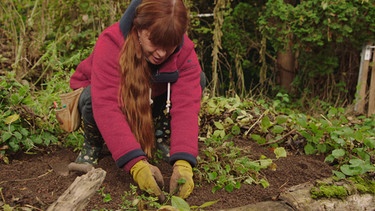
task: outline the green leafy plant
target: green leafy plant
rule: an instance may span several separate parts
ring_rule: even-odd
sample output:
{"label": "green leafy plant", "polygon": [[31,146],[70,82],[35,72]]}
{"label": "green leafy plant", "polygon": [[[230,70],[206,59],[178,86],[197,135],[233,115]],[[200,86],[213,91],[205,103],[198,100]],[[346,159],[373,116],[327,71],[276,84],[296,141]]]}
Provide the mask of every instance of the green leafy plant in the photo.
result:
{"label": "green leafy plant", "polygon": [[334,175],[342,179],[349,176],[364,175],[375,171],[373,161],[375,157],[375,126],[375,122],[372,118],[348,116],[345,109],[331,107],[325,115],[311,116],[289,108],[289,99],[287,95],[280,94],[276,100],[268,102],[264,100],[241,99],[237,97],[231,98],[203,98],[201,122],[204,132],[200,138],[206,147],[199,159],[199,165],[196,171],[204,179],[215,184],[213,191],[224,189],[230,192],[244,184],[260,184],[267,188],[268,183],[259,176],[261,169],[272,168],[272,159],[262,156],[255,160],[251,159],[251,152],[244,147],[236,147],[233,140],[237,138],[251,139],[261,145],[272,146],[277,159],[287,156],[286,148],[301,149],[304,154],[326,154],[326,161],[335,165]]}
{"label": "green leafy plant", "polygon": [[49,145],[58,143],[58,138],[49,130],[41,126],[41,123],[45,121],[44,116],[35,113],[32,106],[34,102],[33,96],[31,94],[32,90],[28,84],[22,84],[15,80],[14,75],[11,73],[5,76],[0,76],[1,80],[1,85],[0,94],[2,100],[0,104],[0,115],[1,119],[0,124],[1,139],[0,144],[0,158],[6,163],[8,163],[7,153],[16,152],[21,150],[29,152],[38,145],[48,146]]}
{"label": "green leafy plant", "polygon": [[202,205],[196,206],[191,206],[183,199],[177,196],[172,196],[171,199],[171,206],[175,208],[180,211],[194,211],[203,210],[208,207],[211,206],[217,202],[218,201],[212,201],[203,203]]}
{"label": "green leafy plant", "polygon": [[[204,99],[202,113],[203,111],[207,122],[202,126],[207,132],[205,136],[200,138],[206,146],[198,160],[199,165],[196,170],[196,174],[203,178],[207,181],[215,184],[213,192],[222,189],[231,192],[241,187],[241,184],[259,184],[266,188],[270,185],[267,180],[261,177],[260,170],[274,167],[273,160],[263,155],[256,159],[252,159],[251,152],[247,147],[240,147],[235,145],[233,139],[238,138],[243,138],[244,133],[254,128],[249,126],[252,122],[259,123],[259,130],[265,133],[272,132],[276,134],[282,133],[283,129],[278,129],[277,125],[273,125],[268,117],[264,115],[268,112],[263,113],[255,108],[251,113],[249,110],[256,102],[243,101],[239,98],[217,98]],[[282,147],[277,147],[274,151],[277,159],[281,157],[286,157],[286,150]],[[257,119],[253,116],[259,116],[264,118]],[[280,118],[279,122],[284,123]]]}
{"label": "green leafy plant", "polygon": [[112,201],[112,198],[110,194],[109,193],[105,193],[104,191],[105,187],[102,187],[102,188],[98,190],[98,192],[103,198],[103,202],[107,202],[105,203]]}
{"label": "green leafy plant", "polygon": [[[322,153],[327,153],[326,161],[332,163],[337,163],[340,171],[334,171],[335,175],[344,178],[347,176],[361,175],[366,173],[375,171],[375,167],[371,161],[374,157],[375,140],[373,135],[375,131],[371,127],[374,123],[371,118],[366,118],[362,121],[353,117],[346,117],[342,108],[331,108],[326,117],[319,119],[309,118],[308,123],[300,121],[299,120],[300,126],[305,126],[301,134],[306,138],[307,142],[305,146],[305,151],[307,154]],[[353,128],[354,121],[355,123]]]}
{"label": "green leafy plant", "polygon": [[[159,198],[144,194],[139,194],[138,190],[138,186],[130,184],[130,190],[125,192],[121,197],[123,202],[118,206],[122,210],[133,210],[135,211],[140,210],[144,210],[164,208],[173,208],[177,209],[181,211],[187,211],[194,210],[198,211],[213,205],[218,201],[213,201],[207,202],[201,205],[190,205],[183,199],[177,196],[170,195],[170,194],[165,192],[166,200],[162,204],[158,202],[158,199]],[[102,195],[104,199],[109,197],[103,192],[104,188],[98,191],[101,196]]]}
{"label": "green leafy plant", "polygon": [[119,206],[120,209],[125,210],[139,210],[155,208],[158,208],[162,205],[158,202],[158,198],[149,195],[141,194],[138,193],[138,188],[136,185],[130,184],[130,190],[125,192],[124,193],[121,197],[122,198],[122,202]]}

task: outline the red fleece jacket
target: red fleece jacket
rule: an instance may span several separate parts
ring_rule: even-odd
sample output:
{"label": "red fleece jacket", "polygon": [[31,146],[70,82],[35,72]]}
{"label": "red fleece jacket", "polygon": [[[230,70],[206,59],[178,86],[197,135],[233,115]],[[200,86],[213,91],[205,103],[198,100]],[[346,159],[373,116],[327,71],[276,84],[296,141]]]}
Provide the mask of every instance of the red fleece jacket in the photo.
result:
{"label": "red fleece jacket", "polygon": [[[120,168],[124,167],[127,172],[139,160],[145,158],[145,155],[131,130],[125,117],[121,111],[118,102],[118,96],[120,80],[119,63],[119,53],[124,42],[124,38],[119,27],[119,23],[116,23],[104,30],[99,37],[91,55],[80,63],[77,68],[70,81],[70,88],[75,89],[91,85],[92,106],[95,121],[116,163]],[[198,154],[198,115],[200,108],[201,93],[200,78],[201,68],[195,51],[193,42],[185,35],[183,44],[180,50],[174,54],[160,67],[159,72],[173,72],[178,70],[179,74],[178,80],[171,85],[171,135],[170,158],[171,164],[180,159],[187,160],[192,166],[196,166],[196,157]],[[162,94],[166,91],[167,83],[161,84],[154,84],[152,88],[152,97]]]}

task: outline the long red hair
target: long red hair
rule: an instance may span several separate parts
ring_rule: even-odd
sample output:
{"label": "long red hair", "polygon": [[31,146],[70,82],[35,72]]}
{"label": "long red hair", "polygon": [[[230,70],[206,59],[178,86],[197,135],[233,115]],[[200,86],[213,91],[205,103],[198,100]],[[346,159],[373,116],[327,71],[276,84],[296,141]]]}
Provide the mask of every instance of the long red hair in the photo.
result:
{"label": "long red hair", "polygon": [[129,125],[135,137],[140,144],[143,150],[148,156],[152,156],[155,141],[151,107],[149,97],[151,85],[151,71],[148,63],[142,53],[142,48],[139,42],[138,36],[138,32],[145,29],[150,32],[149,38],[152,43],[163,48],[175,47],[182,43],[183,35],[186,32],[188,24],[188,14],[182,0],[142,0],[142,2],[137,8],[132,28],[125,41],[125,43],[121,51],[120,62],[121,80],[119,97],[119,101],[121,108],[127,119]]}

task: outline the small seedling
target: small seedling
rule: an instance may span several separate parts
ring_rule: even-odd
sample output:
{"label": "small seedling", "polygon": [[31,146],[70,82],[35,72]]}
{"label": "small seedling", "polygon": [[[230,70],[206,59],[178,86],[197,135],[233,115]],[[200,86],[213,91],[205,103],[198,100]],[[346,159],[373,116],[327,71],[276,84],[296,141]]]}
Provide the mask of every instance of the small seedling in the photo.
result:
{"label": "small seedling", "polygon": [[107,193],[104,192],[105,187],[102,187],[99,191],[98,189],[98,193],[103,197],[103,202],[107,203],[111,201],[112,201],[111,195]]}

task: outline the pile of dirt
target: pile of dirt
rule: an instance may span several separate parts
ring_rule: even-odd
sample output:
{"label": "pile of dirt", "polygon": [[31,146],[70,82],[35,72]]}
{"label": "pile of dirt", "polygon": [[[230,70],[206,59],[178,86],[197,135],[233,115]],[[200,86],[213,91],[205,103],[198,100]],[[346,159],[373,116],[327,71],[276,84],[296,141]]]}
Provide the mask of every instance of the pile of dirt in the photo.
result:
{"label": "pile of dirt", "polygon": [[[67,172],[67,165],[75,159],[78,153],[66,148],[53,147],[36,154],[19,154],[11,158],[11,164],[0,164],[0,187],[2,199],[0,202],[0,208],[4,204],[8,204],[12,207],[28,207],[37,210],[45,210],[67,189],[77,176],[81,176],[83,173],[71,172]],[[287,158],[281,158],[275,161],[276,166],[276,170],[262,170],[261,174],[269,181],[270,185],[267,189],[259,185],[242,185],[240,189],[236,189],[231,193],[221,190],[214,193],[211,191],[215,184],[209,184],[203,181],[196,181],[196,186],[191,196],[186,200],[191,206],[195,205],[199,206],[206,202],[216,201],[218,202],[204,210],[215,210],[233,208],[264,201],[277,200],[279,194],[284,190],[292,186],[319,179],[325,178],[331,176],[332,167],[326,164],[323,156],[311,156],[296,154],[288,154]],[[99,162],[99,167],[107,172],[106,177],[102,185],[102,191],[111,196],[111,200],[104,202],[103,197],[98,193],[91,198],[86,210],[100,209],[117,210],[122,202],[123,193],[130,190],[130,184],[134,184],[129,174],[117,168],[110,154],[106,153]],[[272,157],[272,152],[268,149],[253,143],[246,142],[255,154],[264,154],[268,157]],[[157,164],[164,176],[167,189],[172,170],[170,165],[164,162]]]}

